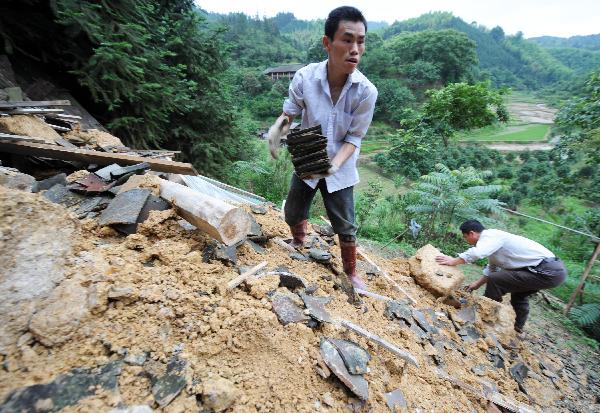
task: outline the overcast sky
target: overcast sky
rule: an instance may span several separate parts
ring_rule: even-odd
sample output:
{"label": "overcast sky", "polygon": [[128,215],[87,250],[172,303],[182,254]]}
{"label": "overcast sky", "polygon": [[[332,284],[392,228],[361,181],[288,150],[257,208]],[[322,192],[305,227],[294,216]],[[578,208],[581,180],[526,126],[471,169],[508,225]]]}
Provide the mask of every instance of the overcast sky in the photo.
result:
{"label": "overcast sky", "polygon": [[387,21],[388,23],[418,16],[429,11],[449,11],[469,23],[474,21],[489,28],[500,25],[508,35],[522,30],[526,38],[547,35],[565,37],[600,33],[600,0],[445,0],[415,0],[411,1],[393,0],[356,0],[352,1],[308,0],[289,1],[275,0],[194,0],[200,7],[208,11],[221,13],[236,12],[243,12],[247,14],[271,17],[280,12],[291,12],[299,19],[309,20],[325,18],[332,9],[341,5],[350,5],[359,8],[369,21]]}

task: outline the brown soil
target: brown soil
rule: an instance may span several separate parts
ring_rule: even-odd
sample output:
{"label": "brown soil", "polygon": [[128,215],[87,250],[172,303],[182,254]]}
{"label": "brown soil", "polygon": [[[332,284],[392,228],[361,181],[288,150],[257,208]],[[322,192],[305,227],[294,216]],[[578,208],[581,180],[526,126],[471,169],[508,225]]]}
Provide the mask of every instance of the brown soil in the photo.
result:
{"label": "brown soil", "polygon": [[[336,277],[322,264],[292,260],[282,247],[269,242],[264,256],[245,245],[238,248],[238,266],[252,266],[266,259],[269,271],[281,265],[319,287],[315,295],[335,297],[327,307],[333,318],[350,320],[412,354],[419,360],[420,368],[415,368],[381,347],[334,324],[325,324],[314,330],[302,324],[280,325],[266,294],[279,286],[275,278],[267,277],[251,280],[230,291],[225,288],[227,282],[238,275],[236,268],[216,262],[203,263],[202,251],[211,240],[207,236],[180,226],[180,218],[171,210],[151,213],[150,219],[140,226],[137,234],[125,237],[89,219],[73,227],[76,249],[64,251],[64,270],[69,274],[52,295],[41,303],[42,313],[32,332],[0,357],[7,372],[0,375],[0,401],[17,388],[47,382],[76,367],[93,367],[121,357],[124,348],[131,354],[148,353],[151,363],[166,363],[178,348],[180,357],[188,362],[187,387],[164,411],[198,411],[196,398],[209,383],[232,383],[239,395],[228,411],[239,412],[287,411],[308,412],[320,411],[343,412],[359,401],[334,378],[323,379],[314,368],[322,363],[319,348],[320,337],[351,339],[373,355],[365,378],[369,381],[369,399],[362,411],[388,412],[384,394],[400,387],[411,410],[446,412],[487,410],[485,402],[438,377],[432,358],[432,346],[418,344],[413,332],[384,317],[385,304],[367,297],[360,306],[349,304],[346,296],[336,286]],[[447,372],[468,384],[480,386],[479,379],[495,383],[505,396],[534,406],[539,411],[553,411],[553,403],[570,391],[563,378],[558,381],[559,390],[555,390],[543,379],[525,379],[531,400],[521,392],[507,370],[492,368],[487,356],[490,339],[464,345],[450,324],[441,334],[448,340],[463,348],[466,356],[451,348],[442,351]],[[97,394],[64,411],[106,411],[121,402],[127,405],[152,404],[151,385],[139,366],[125,365],[119,379],[120,395]],[[417,308],[456,313],[455,309],[437,302],[434,296],[417,286],[409,275],[408,261],[401,258],[390,261],[374,257],[378,264],[419,302]],[[264,232],[269,235],[286,236],[287,228],[277,211],[271,210],[265,215],[254,215]],[[13,199],[19,199],[24,210],[49,207],[39,194],[29,194],[25,200],[16,190],[3,193],[1,209]],[[382,277],[374,277],[368,283],[371,291],[398,299],[404,298]],[[513,352],[541,376],[540,368],[533,355],[519,343]],[[56,319],[67,319],[75,313],[76,324],[59,323],[63,340],[44,327],[42,320],[57,324]],[[131,288],[126,299],[108,299],[108,291]],[[488,366],[483,377],[476,376],[470,369],[479,363]],[[34,224],[53,235],[55,228],[37,218]],[[15,253],[5,237],[0,236],[0,250]],[[23,217],[19,211],[11,209],[4,214],[14,214],[11,226]],[[340,268],[339,247],[333,247],[334,262]],[[480,329],[485,326],[479,320],[475,325]],[[502,337],[505,344],[513,337]],[[67,213],[61,221],[71,219]]]}
{"label": "brown soil", "polygon": [[47,142],[54,144],[57,139],[62,138],[59,134],[41,119],[33,115],[13,115],[15,116],[0,117],[0,132],[17,135],[29,136],[42,139]]}
{"label": "brown soil", "polygon": [[99,147],[109,147],[107,146],[123,147],[123,144],[119,138],[109,133],[105,132],[95,129],[89,129],[87,130],[74,130],[69,132],[65,134],[65,138],[70,139],[74,138],[82,140],[85,144],[95,145]]}

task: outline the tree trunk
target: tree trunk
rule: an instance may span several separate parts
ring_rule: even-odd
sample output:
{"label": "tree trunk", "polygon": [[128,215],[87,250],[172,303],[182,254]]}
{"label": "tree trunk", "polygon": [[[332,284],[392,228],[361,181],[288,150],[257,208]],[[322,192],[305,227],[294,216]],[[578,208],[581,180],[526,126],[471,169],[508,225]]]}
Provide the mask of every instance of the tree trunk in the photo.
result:
{"label": "tree trunk", "polygon": [[179,215],[202,231],[219,241],[227,245],[232,245],[244,239],[250,231],[251,219],[247,212],[241,208],[233,206],[220,200],[203,194],[185,186],[166,180],[160,179],[160,196],[170,202]]}

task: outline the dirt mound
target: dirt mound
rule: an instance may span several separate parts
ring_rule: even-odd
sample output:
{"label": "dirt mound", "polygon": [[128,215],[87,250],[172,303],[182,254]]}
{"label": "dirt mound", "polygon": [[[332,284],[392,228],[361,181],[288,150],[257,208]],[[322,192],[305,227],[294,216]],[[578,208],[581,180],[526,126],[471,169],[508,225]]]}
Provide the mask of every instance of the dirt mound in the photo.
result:
{"label": "dirt mound", "polygon": [[54,144],[56,140],[61,138],[59,134],[46,123],[37,117],[32,115],[13,115],[15,116],[0,117],[0,132],[10,134],[28,136],[42,139],[48,143]]}
{"label": "dirt mound", "polygon": [[[8,406],[17,406],[29,386],[36,384],[48,386],[75,380],[87,383],[76,405],[53,396],[37,401],[39,406],[66,406],[64,411],[104,411],[119,406],[149,405],[160,411],[197,411],[207,407],[215,411],[253,412],[258,411],[389,411],[385,394],[400,389],[410,410],[445,412],[486,410],[486,401],[440,376],[440,369],[468,385],[481,388],[481,381],[492,383],[505,396],[547,411],[565,388],[562,378],[555,381],[560,390],[550,394],[542,389],[553,385],[530,356],[518,347],[513,349],[515,356],[503,353],[498,356],[498,345],[483,333],[478,322],[459,324],[457,310],[437,302],[434,296],[417,286],[409,276],[407,259],[375,260],[399,284],[418,300],[418,305],[403,316],[419,321],[410,325],[390,318],[387,302],[366,297],[360,305],[349,304],[329,266],[315,262],[291,259],[289,251],[269,241],[262,252],[246,243],[237,248],[237,266],[203,257],[212,240],[190,227],[171,210],[150,213],[150,218],[138,227],[138,233],[126,237],[89,219],[78,225],[62,207],[46,203],[40,195],[4,191],[0,192],[3,278],[18,265],[30,265],[36,272],[60,262],[58,273],[39,308],[3,309],[2,314],[30,314],[29,330],[18,339],[17,345],[7,347],[2,360],[6,373],[0,376],[0,399]],[[299,276],[315,288],[314,297],[333,297],[326,307],[333,319],[347,319],[417,357],[420,367],[414,367],[383,348],[337,324],[279,323],[269,296],[272,292],[299,297],[281,285],[275,275],[250,280],[229,292],[225,285],[244,268],[266,260],[268,272],[280,267]],[[318,346],[322,337],[351,340],[370,353],[369,371],[364,375],[369,384],[369,398],[365,406],[326,369]],[[285,235],[288,229],[277,211],[254,215],[266,236]],[[523,357],[537,377],[524,379],[529,396],[522,393],[508,371],[511,363]],[[372,276],[368,283],[372,292],[402,301],[403,297],[381,276]],[[339,247],[331,247],[334,266],[341,267]],[[51,259],[52,263],[37,267],[32,259]],[[507,366],[493,367],[499,356]],[[36,252],[36,256],[22,256],[23,251]],[[100,369],[105,375],[88,373]],[[89,385],[98,390],[90,395]]]}
{"label": "dirt mound", "polygon": [[71,140],[79,140],[86,144],[92,145],[105,148],[112,147],[124,147],[122,141],[117,137],[106,132],[96,129],[92,129],[84,130],[76,129],[65,134],[65,138]]}

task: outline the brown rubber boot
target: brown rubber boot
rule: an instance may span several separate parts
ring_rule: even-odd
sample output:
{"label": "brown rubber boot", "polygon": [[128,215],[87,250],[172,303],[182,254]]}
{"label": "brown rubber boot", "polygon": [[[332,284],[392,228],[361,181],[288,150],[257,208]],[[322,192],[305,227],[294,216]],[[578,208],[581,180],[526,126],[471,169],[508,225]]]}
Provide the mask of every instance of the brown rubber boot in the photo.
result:
{"label": "brown rubber boot", "polygon": [[357,249],[355,241],[342,241],[340,238],[340,245],[343,267],[345,273],[355,289],[356,288],[363,290],[368,290],[368,288],[364,281],[356,274],[356,249]]}
{"label": "brown rubber boot", "polygon": [[307,227],[307,220],[303,220],[294,226],[290,226],[290,230],[293,238],[290,244],[292,247],[297,248],[304,246],[304,240],[306,235]]}

